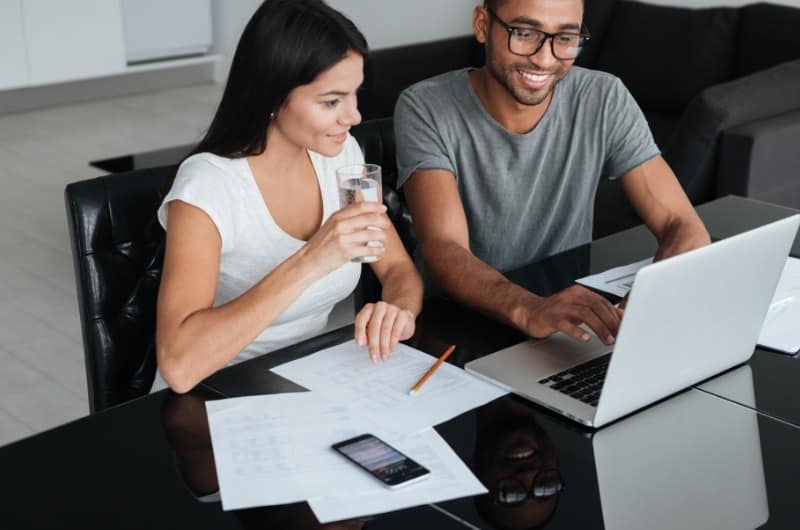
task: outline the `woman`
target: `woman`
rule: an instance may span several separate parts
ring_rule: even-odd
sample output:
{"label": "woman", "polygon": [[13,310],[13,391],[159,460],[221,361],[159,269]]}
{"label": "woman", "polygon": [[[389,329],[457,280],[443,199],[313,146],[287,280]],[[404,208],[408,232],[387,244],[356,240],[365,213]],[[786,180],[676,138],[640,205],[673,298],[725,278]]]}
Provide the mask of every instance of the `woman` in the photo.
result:
{"label": "woman", "polygon": [[[363,59],[367,49],[364,37],[346,17],[318,0],[265,0],[246,26],[235,53],[228,82],[212,124],[193,154],[183,162],[159,210],[159,219],[167,232],[165,260],[158,301],[157,350],[159,373],[175,392],[185,392],[222,367],[322,333],[333,305],[350,295],[358,282],[361,265],[349,261],[358,256],[380,257],[372,266],[383,287],[383,301],[365,306],[355,318],[355,340],[368,348],[371,360],[386,359],[399,341],[411,337],[422,300],[422,282],[380,203],[361,203],[339,210],[335,168],[363,162],[361,150],[347,130],[360,122],[355,93],[363,81]],[[384,247],[367,246],[367,241],[383,241]]]}

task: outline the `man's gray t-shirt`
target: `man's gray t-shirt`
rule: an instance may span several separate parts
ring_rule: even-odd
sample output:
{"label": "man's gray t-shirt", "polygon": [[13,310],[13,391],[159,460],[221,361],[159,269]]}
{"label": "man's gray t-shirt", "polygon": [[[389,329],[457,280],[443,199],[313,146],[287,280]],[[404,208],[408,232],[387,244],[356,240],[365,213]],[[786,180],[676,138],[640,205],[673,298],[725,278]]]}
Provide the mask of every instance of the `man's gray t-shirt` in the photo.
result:
{"label": "man's gray t-shirt", "polygon": [[640,109],[620,80],[606,73],[574,67],[557,85],[549,107],[538,125],[527,134],[515,134],[507,131],[486,112],[469,84],[468,69],[454,71],[417,83],[402,93],[396,106],[394,118],[398,165],[398,187],[402,187],[413,172],[426,169],[443,169],[455,174],[469,229],[470,249],[475,256],[499,270],[506,271],[591,241],[594,198],[600,178],[617,178],[659,154],[648,125]]}

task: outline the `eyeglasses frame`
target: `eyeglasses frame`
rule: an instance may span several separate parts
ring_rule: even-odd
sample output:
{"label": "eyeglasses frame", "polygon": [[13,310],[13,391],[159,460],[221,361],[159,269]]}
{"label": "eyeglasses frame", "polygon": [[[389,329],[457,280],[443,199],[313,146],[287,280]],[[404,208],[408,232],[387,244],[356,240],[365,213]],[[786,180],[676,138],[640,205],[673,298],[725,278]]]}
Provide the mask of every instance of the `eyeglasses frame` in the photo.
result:
{"label": "eyeglasses frame", "polygon": [[[521,504],[528,499],[536,499],[541,500],[550,498],[560,494],[566,489],[566,484],[564,481],[559,469],[555,468],[547,468],[541,470],[537,473],[537,477],[533,482],[531,488],[527,488],[523,481],[514,476],[506,477],[501,481],[513,481],[517,482],[525,493],[525,498],[513,503],[504,503],[498,500],[498,491],[490,490],[493,503],[505,506],[516,506]],[[556,492],[550,495],[543,495],[537,496],[534,491],[538,480],[538,475],[548,472],[554,472],[558,482],[558,488]]]}
{"label": "eyeglasses frame", "polygon": [[[499,17],[490,7],[484,7],[487,13],[503,27],[508,34],[507,46],[509,52],[515,55],[523,57],[531,57],[540,51],[548,39],[550,40],[552,56],[561,61],[569,61],[577,59],[586,42],[590,40],[591,36],[587,28],[583,27],[579,33],[567,32],[562,32],[550,33],[534,28],[525,28],[512,26]],[[513,51],[511,47],[511,40],[515,31],[523,31],[521,30],[533,31],[544,35],[535,50],[528,54],[522,54]],[[556,55],[554,43],[554,37],[565,34],[570,35],[576,35],[581,38],[578,51],[574,57],[567,59],[562,59]]]}

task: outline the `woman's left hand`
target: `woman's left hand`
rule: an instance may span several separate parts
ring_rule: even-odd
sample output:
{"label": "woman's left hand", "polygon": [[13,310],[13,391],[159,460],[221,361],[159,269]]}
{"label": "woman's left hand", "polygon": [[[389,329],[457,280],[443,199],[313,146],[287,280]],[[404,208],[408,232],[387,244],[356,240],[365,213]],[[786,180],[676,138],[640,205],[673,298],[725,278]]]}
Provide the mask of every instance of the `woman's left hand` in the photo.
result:
{"label": "woman's left hand", "polygon": [[375,363],[378,359],[387,360],[399,341],[407,339],[413,335],[415,328],[415,317],[412,312],[382,301],[375,304],[366,304],[359,312],[355,319],[355,341],[362,346],[368,346],[370,358]]}

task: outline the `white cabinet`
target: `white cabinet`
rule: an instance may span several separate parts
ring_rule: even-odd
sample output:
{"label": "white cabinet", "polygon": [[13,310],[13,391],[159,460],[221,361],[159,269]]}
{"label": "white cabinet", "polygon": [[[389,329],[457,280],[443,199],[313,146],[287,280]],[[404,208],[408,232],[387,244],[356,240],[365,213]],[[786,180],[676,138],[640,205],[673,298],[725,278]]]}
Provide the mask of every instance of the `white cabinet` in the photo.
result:
{"label": "white cabinet", "polygon": [[208,53],[212,43],[211,0],[122,0],[127,60],[129,63]]}
{"label": "white cabinet", "polygon": [[[89,80],[95,78],[215,63],[219,56],[207,55],[212,45],[211,0],[0,0],[0,90],[14,89]],[[147,64],[130,65],[138,61],[147,61]]]}
{"label": "white cabinet", "polygon": [[7,89],[21,87],[27,85],[29,81],[25,36],[23,28],[22,5],[22,0],[0,0],[0,89]]}
{"label": "white cabinet", "polygon": [[42,0],[22,0],[24,28],[29,70],[29,82],[33,85],[70,81],[119,73],[126,68],[123,32],[122,10],[119,0],[74,0],[64,1]]}

